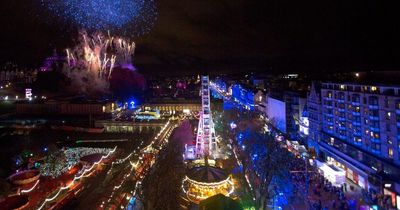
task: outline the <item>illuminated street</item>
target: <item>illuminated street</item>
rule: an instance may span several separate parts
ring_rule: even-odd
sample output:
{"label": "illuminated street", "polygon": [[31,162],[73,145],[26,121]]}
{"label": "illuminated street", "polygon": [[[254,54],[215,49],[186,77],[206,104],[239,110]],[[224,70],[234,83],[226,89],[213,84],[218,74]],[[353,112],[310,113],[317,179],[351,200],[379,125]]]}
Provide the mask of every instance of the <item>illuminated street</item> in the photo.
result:
{"label": "illuminated street", "polygon": [[400,30],[398,6],[388,1],[314,1],[209,0],[1,0],[0,8],[0,210],[325,210],[400,210]]}

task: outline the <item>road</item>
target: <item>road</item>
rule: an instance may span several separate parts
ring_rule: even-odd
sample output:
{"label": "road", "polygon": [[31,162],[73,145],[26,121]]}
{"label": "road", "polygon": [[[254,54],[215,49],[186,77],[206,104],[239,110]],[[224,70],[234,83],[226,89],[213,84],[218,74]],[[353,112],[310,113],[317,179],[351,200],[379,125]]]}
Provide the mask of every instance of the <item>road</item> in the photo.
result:
{"label": "road", "polygon": [[76,182],[67,190],[62,191],[50,202],[46,203],[44,208],[59,209],[101,209],[107,207],[114,209],[125,203],[125,196],[129,195],[131,196],[134,190],[136,182],[144,177],[145,173],[152,163],[151,155],[147,155],[149,146],[160,147],[169,136],[177,122],[168,122],[159,133],[144,140],[138,141],[132,141],[136,145],[129,146],[130,150],[116,153],[115,157],[92,171],[87,173],[87,176]]}

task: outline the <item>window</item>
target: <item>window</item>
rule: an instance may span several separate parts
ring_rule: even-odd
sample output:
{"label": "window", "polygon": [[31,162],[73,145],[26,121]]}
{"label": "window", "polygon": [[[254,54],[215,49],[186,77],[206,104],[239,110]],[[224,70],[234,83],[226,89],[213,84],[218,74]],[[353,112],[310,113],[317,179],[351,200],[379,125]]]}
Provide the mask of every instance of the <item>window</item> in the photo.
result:
{"label": "window", "polygon": [[393,142],[392,141],[390,137],[388,135],[387,139],[387,143],[390,145],[392,145]]}
{"label": "window", "polygon": [[378,98],[375,96],[370,96],[369,99],[369,105],[378,105]]}
{"label": "window", "polygon": [[381,147],[382,146],[378,143],[372,143],[371,146],[372,149],[378,152],[379,152],[379,151]]}
{"label": "window", "polygon": [[376,86],[372,86],[371,89],[372,92],[376,92],[377,91],[377,87]]}
{"label": "window", "polygon": [[388,108],[389,106],[389,99],[388,101],[387,97],[385,97],[385,108]]}
{"label": "window", "polygon": [[373,116],[378,117],[379,115],[379,110],[373,109],[375,110],[370,110],[369,113],[370,116]]}
{"label": "window", "polygon": [[393,149],[391,148],[388,149],[388,154],[389,158],[393,158]]}

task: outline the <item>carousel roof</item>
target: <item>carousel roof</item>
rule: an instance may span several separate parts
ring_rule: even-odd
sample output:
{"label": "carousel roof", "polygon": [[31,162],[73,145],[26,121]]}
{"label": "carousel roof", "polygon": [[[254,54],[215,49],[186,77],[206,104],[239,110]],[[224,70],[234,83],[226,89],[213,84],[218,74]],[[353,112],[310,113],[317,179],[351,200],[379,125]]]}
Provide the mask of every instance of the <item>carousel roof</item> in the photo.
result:
{"label": "carousel roof", "polygon": [[203,166],[191,168],[187,174],[188,178],[198,182],[203,182],[208,183],[219,182],[227,179],[228,178],[228,174],[223,170],[222,169],[206,165],[207,166]]}

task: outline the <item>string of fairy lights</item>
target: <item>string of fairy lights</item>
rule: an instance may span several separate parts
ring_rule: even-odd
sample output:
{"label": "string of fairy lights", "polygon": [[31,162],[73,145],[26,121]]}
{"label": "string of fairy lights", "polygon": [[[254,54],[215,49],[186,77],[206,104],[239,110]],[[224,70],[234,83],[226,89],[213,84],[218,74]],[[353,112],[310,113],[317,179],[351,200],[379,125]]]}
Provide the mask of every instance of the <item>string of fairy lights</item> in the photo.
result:
{"label": "string of fairy lights", "polygon": [[[123,178],[119,184],[113,187],[112,191],[108,197],[107,201],[102,201],[99,208],[103,208],[111,203],[114,196],[117,192],[123,185],[126,181],[129,178],[133,175],[138,175],[135,173],[133,173],[136,168],[142,167],[146,169],[140,173],[145,173],[153,166],[155,158],[158,153],[162,148],[168,140],[171,134],[173,129],[177,127],[177,125],[171,126],[167,132],[162,139],[159,139],[163,132],[167,129],[170,124],[170,119],[162,128],[152,141],[148,146],[144,148],[141,154],[136,162],[129,161],[131,167],[126,174],[124,174]],[[145,162],[150,165],[147,166],[149,167],[143,166],[146,153],[152,153],[153,155],[151,160]],[[141,181],[137,180],[134,190],[135,191],[131,191],[132,196],[136,196],[137,189]],[[130,154],[125,158],[120,161],[124,162],[128,159],[134,154],[136,154],[136,150]],[[155,145],[157,142],[157,140],[162,140],[157,143],[160,145],[160,149],[156,149]],[[129,194],[126,198],[128,201],[131,197]]]}
{"label": "string of fairy lights", "polygon": [[20,194],[23,194],[28,193],[34,190],[38,185],[40,180],[37,180],[33,186],[31,188],[23,190],[20,191]]}
{"label": "string of fairy lights", "polygon": [[76,175],[72,181],[67,185],[63,187],[60,187],[57,193],[51,197],[45,199],[43,203],[38,207],[38,210],[40,210],[44,208],[47,203],[51,202],[57,198],[61,193],[63,191],[67,189],[68,189],[74,185],[74,182],[82,178],[83,177],[85,177],[85,174],[90,171],[96,166],[102,162],[103,160],[108,158],[109,157],[116,151],[117,147],[114,147],[114,149],[110,151],[109,152],[107,155],[101,157],[101,159],[93,164],[90,168],[86,169],[84,169],[83,173],[79,174],[81,175]]}
{"label": "string of fairy lights", "polygon": [[[107,203],[111,202],[111,200],[114,196],[117,190],[121,188],[125,182],[131,175],[135,175],[134,171],[139,167],[141,167],[146,154],[150,152],[153,154],[152,159],[146,162],[150,164],[143,173],[146,173],[149,168],[154,164],[155,157],[167,142],[173,130],[178,125],[170,126],[170,119],[157,134],[149,145],[144,148],[145,149],[140,150],[140,146],[144,143],[142,141],[139,146],[133,152],[129,153],[126,157],[113,161],[110,168],[107,172],[107,174],[111,173],[114,165],[120,164],[124,163],[129,160],[130,168],[121,181],[118,185],[114,186]],[[92,166],[88,168],[84,168],[79,172],[74,177],[71,182],[64,186],[59,188],[56,193],[48,197],[41,203],[37,209],[40,210],[44,208],[47,204],[57,199],[61,195],[63,191],[71,189],[74,186],[75,182],[83,178],[91,176],[95,171],[92,170],[98,165],[105,159],[109,158],[116,151],[117,147],[115,148],[109,151],[107,155],[103,155],[100,160],[91,165]],[[22,190],[21,189],[20,194],[29,193],[36,189],[39,184],[39,179],[31,188]],[[135,156],[139,151],[141,154],[136,162],[131,161],[130,159]],[[131,191],[132,195],[135,196],[140,179],[136,184],[134,191]],[[102,207],[106,204],[104,201],[100,207]],[[161,135],[166,131],[165,135]],[[169,127],[168,131],[166,129]]]}

